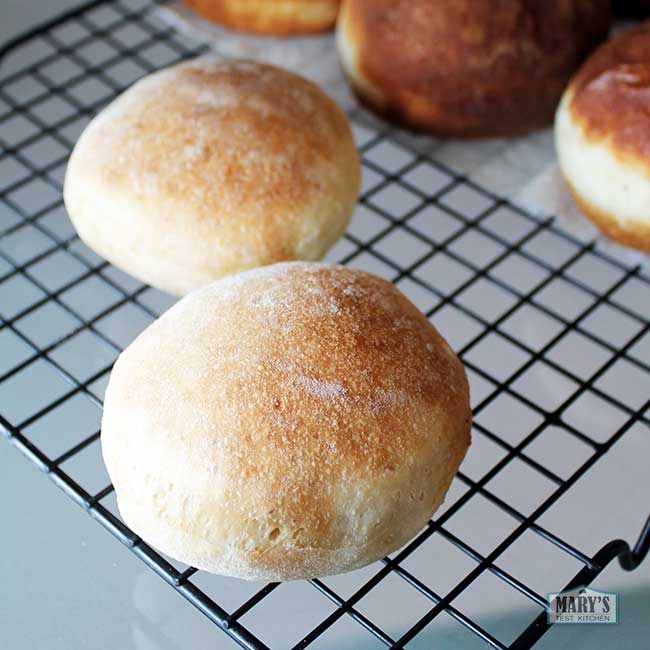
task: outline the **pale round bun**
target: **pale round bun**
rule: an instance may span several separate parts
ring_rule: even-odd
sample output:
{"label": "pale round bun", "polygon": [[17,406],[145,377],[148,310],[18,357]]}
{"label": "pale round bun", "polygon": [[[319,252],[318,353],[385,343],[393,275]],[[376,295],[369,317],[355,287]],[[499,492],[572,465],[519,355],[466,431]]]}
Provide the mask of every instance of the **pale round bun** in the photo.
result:
{"label": "pale round bun", "polygon": [[228,274],[266,264],[295,259],[317,260],[343,235],[355,206],[360,180],[360,165],[349,123],[337,104],[314,84],[290,72],[267,65],[245,61],[222,61],[204,57],[160,71],[138,82],[100,113],[83,132],[69,161],[63,194],[69,215],[82,240],[100,255],[144,282],[174,294],[182,294]]}
{"label": "pale round bun", "polygon": [[560,167],[567,183],[579,207],[605,235],[621,243],[650,252],[650,93],[650,21],[617,35],[595,52],[582,67],[566,91],[556,116],[555,138]]}
{"label": "pale round bun", "polygon": [[332,28],[335,23],[339,8],[340,0],[185,0],[197,13],[210,20],[240,31],[264,35],[289,35],[321,32]]}
{"label": "pale round bun", "polygon": [[306,578],[348,571],[381,558],[414,537],[441,503],[470,442],[470,412],[467,377],[461,362],[428,320],[392,284],[364,272],[326,264],[295,262],[264,267],[224,279],[188,295],[140,335],[118,358],[107,389],[102,427],[103,454],[125,522],[146,541],[176,559],[211,572],[249,579],[280,580]]}
{"label": "pale round bun", "polygon": [[547,0],[540,2],[525,0],[344,0],[337,25],[337,39],[343,68],[359,98],[374,110],[400,123],[441,135],[468,136],[496,136],[522,133],[551,124],[556,106],[571,75],[585,56],[606,34],[610,24],[609,0]]}

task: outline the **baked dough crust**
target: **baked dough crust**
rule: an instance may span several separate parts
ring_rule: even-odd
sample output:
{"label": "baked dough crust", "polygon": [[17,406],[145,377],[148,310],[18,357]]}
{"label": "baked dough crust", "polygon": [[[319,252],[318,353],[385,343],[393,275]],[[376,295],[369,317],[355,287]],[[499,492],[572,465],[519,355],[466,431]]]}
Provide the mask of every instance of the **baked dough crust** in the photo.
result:
{"label": "baked dough crust", "polygon": [[460,136],[498,136],[524,133],[551,124],[557,104],[571,75],[591,49],[603,39],[610,25],[609,0],[550,0],[542,2],[517,0],[346,0],[342,6],[337,28],[337,38],[343,68],[359,98],[374,110],[394,121],[436,134]]}
{"label": "baked dough crust", "polygon": [[459,359],[423,314],[389,282],[358,270],[324,264],[295,262],[273,265],[226,278],[185,297],[148,328],[119,357],[107,388],[101,438],[104,457],[125,522],[149,543],[178,560],[215,573],[256,580],[286,580],[342,573],[372,562],[399,548],[423,528],[441,502],[470,443],[471,416],[467,377]]}
{"label": "baked dough crust", "polygon": [[278,35],[278,36],[321,32],[332,28],[335,23],[339,8],[340,0],[185,0],[196,12],[208,19],[239,31],[265,35]]}

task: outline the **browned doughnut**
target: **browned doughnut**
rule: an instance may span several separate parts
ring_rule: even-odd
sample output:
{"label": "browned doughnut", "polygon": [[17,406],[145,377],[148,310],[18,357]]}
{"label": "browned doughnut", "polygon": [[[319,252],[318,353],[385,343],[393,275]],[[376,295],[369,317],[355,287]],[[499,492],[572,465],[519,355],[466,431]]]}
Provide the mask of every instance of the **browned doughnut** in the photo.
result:
{"label": "browned doughnut", "polygon": [[589,51],[603,39],[610,25],[609,0],[394,0],[344,0],[336,32],[343,66],[355,90],[364,102],[379,112],[411,126],[438,134],[469,136],[492,136],[522,133],[550,124],[558,101],[571,75]]}
{"label": "browned doughnut", "polygon": [[240,31],[268,35],[285,35],[320,32],[331,28],[335,23],[339,7],[339,0],[185,0],[195,11],[208,19]]}

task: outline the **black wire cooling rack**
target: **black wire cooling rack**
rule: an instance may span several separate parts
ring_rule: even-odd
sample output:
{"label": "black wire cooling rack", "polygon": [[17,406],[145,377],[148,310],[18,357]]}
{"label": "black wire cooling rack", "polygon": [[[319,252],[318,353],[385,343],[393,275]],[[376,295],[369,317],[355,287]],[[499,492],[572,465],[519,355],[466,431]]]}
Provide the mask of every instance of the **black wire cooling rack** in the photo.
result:
{"label": "black wire cooling rack", "polygon": [[[548,628],[545,597],[498,565],[501,557],[523,534],[532,534],[582,565],[578,573],[565,575],[566,588],[590,584],[614,557],[629,571],[639,564],[650,547],[650,519],[633,550],[622,540],[611,541],[594,555],[586,554],[537,521],[635,425],[648,426],[650,367],[639,345],[648,342],[650,280],[641,269],[629,267],[601,251],[595,243],[576,240],[549,219],[537,219],[426,155],[399,146],[390,128],[365,128],[352,110],[364,166],[364,188],[353,225],[333,253],[332,260],[367,268],[394,281],[442,328],[462,357],[472,381],[475,445],[488,440],[498,452],[498,461],[478,477],[461,470],[454,482],[463,488],[424,530],[349,593],[342,594],[325,579],[308,583],[331,603],[331,611],[296,641],[279,646],[299,648],[315,645],[339,620],[350,616],[384,647],[403,648],[419,636],[443,611],[491,648],[519,650],[532,647]],[[82,129],[97,111],[139,76],[204,51],[152,15],[156,3],[132,0],[109,2],[98,0],[43,25],[3,48],[0,58],[0,337],[12,339],[11,353],[0,358],[0,425],[9,439],[77,503],[211,621],[244,648],[268,648],[245,622],[278,587],[276,583],[257,588],[238,607],[225,606],[223,592],[209,595],[199,587],[202,573],[162,557],[123,525],[112,502],[112,487],[101,470],[78,474],[75,461],[92,450],[97,456],[101,397],[115,357],[132,338],[171,303],[168,298],[120,273],[83,246],[68,223],[60,195],[67,156]],[[533,604],[533,615],[506,641],[499,639],[455,604],[488,573]],[[422,596],[427,606],[397,639],[363,611],[363,599],[391,579],[399,580]],[[514,522],[491,549],[480,551],[450,524],[479,496]],[[441,585],[410,570],[409,559],[434,540],[444,540],[466,555],[473,564],[454,584]],[[526,511],[511,494],[493,490],[494,480],[515,466],[551,486]],[[536,444],[554,429],[581,448],[579,464],[562,472],[535,454]],[[616,412],[616,429],[596,433],[571,414],[585,400]],[[505,434],[506,424],[485,416],[496,402],[508,400],[513,420],[523,410],[531,417],[515,439]],[[616,390],[619,377],[642,388],[632,399]],[[496,351],[502,364],[483,367],[485,345]],[[572,366],[561,353],[568,347],[589,362]],[[540,327],[533,333],[518,326],[524,313]],[[73,413],[72,428],[57,427],[58,416]],[[550,394],[534,390],[545,377],[554,387]],[[97,413],[87,416],[89,403]],[[387,612],[395,603],[382,603]]]}

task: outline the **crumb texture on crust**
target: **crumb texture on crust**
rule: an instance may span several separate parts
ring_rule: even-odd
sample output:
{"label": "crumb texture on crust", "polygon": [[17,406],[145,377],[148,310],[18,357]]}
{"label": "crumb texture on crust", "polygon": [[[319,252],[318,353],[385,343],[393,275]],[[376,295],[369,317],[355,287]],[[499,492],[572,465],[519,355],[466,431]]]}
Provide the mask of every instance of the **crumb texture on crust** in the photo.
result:
{"label": "crumb texture on crust", "polygon": [[335,23],[339,8],[340,0],[183,0],[198,13],[208,19],[240,31],[266,35],[285,35],[315,33],[330,29]]}
{"label": "crumb texture on crust", "polygon": [[570,190],[582,212],[608,237],[623,244],[646,251],[650,251],[650,167],[637,158],[621,154],[610,138],[597,138],[592,131],[587,129],[583,120],[578,118],[572,109],[573,87],[569,86],[562,100],[555,121],[555,139],[559,165]]}
{"label": "crumb texture on crust", "polygon": [[294,259],[318,260],[344,232],[356,203],[360,179],[360,165],[349,123],[338,105],[312,82],[279,68],[248,61],[221,61],[208,56],[162,70],[136,83],[95,118],[81,136],[70,159],[65,180],[64,198],[71,218],[81,238],[100,255],[147,283],[175,294],[182,294],[230,273],[265,264]]}
{"label": "crumb texture on crust", "polygon": [[421,529],[441,502],[469,444],[471,419],[467,378],[461,362],[427,319],[390,283],[363,272],[330,265],[296,262],[264,267],[226,278],[187,296],[141,334],[118,358],[107,390],[102,428],[102,450],[124,520],[144,539],[175,558],[210,571],[250,579],[295,579],[344,572],[371,562],[400,547]]}
{"label": "crumb texture on crust", "polygon": [[552,0],[545,2],[486,0],[345,0],[342,6],[337,35],[344,69],[361,98],[378,110],[399,121],[440,134],[474,136],[519,133],[550,124],[559,99],[571,75],[590,50],[606,36],[611,20],[608,0]]}
{"label": "crumb texture on crust", "polygon": [[587,137],[594,139],[607,140],[619,156],[636,158],[647,167],[650,160],[650,20],[618,34],[595,51],[579,70],[571,84],[572,98],[570,109],[574,117],[581,123]]}

